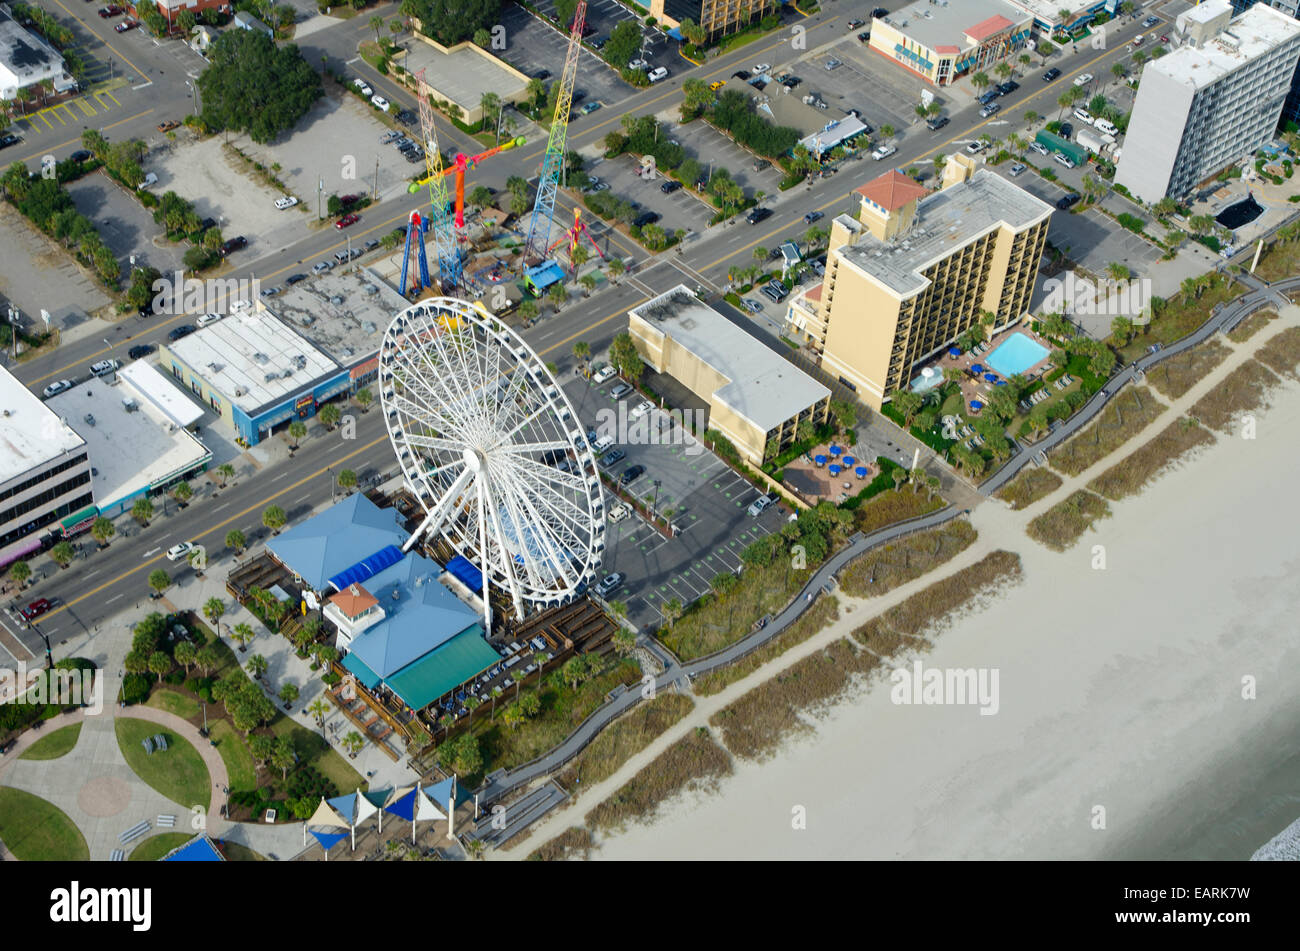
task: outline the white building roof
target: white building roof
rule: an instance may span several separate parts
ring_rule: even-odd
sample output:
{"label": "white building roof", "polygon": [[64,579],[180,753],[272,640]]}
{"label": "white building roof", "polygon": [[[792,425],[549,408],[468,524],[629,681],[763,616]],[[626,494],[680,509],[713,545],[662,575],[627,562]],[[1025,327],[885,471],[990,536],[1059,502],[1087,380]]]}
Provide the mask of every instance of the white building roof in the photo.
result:
{"label": "white building roof", "polygon": [[827,123],[825,128],[802,139],[799,143],[807,148],[813,155],[818,156],[830,151],[845,141],[866,131],[866,126],[855,116],[846,114],[844,118]]}
{"label": "white building roof", "polygon": [[914,0],[914,2],[887,15],[883,20],[896,28],[907,37],[931,50],[944,46],[955,46],[961,53],[974,46],[966,38],[967,31],[984,24],[995,17],[1004,17],[1014,25],[1027,21],[1031,15],[1006,0],[949,0],[948,4],[932,3],[927,0]]}
{"label": "white building roof", "polygon": [[38,83],[45,79],[57,79],[64,75],[64,62],[62,56],[43,39],[22,27],[4,9],[0,9],[0,92],[6,98],[12,98],[18,89]]}
{"label": "white building roof", "polygon": [[830,395],[830,390],[696,297],[686,286],[680,285],[629,312],[664,334],[728,380],[713,396],[764,431],[769,431]]}
{"label": "white building roof", "polygon": [[181,392],[151,364],[143,360],[137,360],[127,364],[118,372],[118,376],[126,385],[121,396],[134,395],[138,402],[150,404],[154,411],[178,427],[187,427],[197,422],[203,415],[203,410]]}
{"label": "white building roof", "polygon": [[[1300,22],[1264,4],[1258,4],[1232,20],[1226,30],[1199,46],[1183,45],[1160,59],[1151,61],[1145,68],[1162,73],[1177,82],[1196,88],[1208,86],[1300,34]],[[1214,15],[1218,4],[1203,4],[1207,8],[1202,17]],[[1192,8],[1181,16],[1193,20],[1200,8]]]}
{"label": "white building roof", "polygon": [[[193,434],[178,426],[131,384],[123,382],[111,386],[105,379],[93,378],[49,399],[48,405],[64,417],[84,440],[92,467],[92,490],[96,504],[103,509],[152,487],[167,482],[178,473],[190,470],[210,456],[210,452]],[[138,409],[129,412],[122,401],[132,397]]]}
{"label": "white building roof", "polygon": [[257,415],[265,408],[301,392],[318,380],[342,369],[339,364],[273,314],[259,308],[253,312],[235,313],[168,345],[168,349],[192,368],[228,399],[251,417]]}
{"label": "white building roof", "polygon": [[59,415],[5,369],[0,368],[0,485],[28,472],[38,466],[84,446],[86,442],[71,428],[62,422]]}

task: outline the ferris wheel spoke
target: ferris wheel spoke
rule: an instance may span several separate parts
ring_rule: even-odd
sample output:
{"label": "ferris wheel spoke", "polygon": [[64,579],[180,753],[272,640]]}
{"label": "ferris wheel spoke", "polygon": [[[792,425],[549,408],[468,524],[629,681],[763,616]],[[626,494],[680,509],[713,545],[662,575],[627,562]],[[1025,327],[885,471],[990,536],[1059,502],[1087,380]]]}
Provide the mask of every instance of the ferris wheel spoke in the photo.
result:
{"label": "ferris wheel spoke", "polygon": [[552,531],[551,521],[543,517],[533,503],[534,499],[529,493],[522,493],[517,496],[519,504],[528,510],[532,517],[528,524],[533,534],[544,541],[554,573],[563,575],[566,585],[573,587],[576,583],[570,576],[572,559],[578,556],[581,552],[570,551],[566,553],[565,547]]}
{"label": "ferris wheel spoke", "polygon": [[563,472],[538,460],[526,457],[516,457],[511,460],[513,466],[526,471],[536,478],[552,484],[561,486],[572,491],[585,491],[585,480],[579,476]]}
{"label": "ferris wheel spoke", "polygon": [[413,401],[405,394],[393,396],[390,401],[390,409],[396,409],[401,417],[403,435],[408,432],[413,424],[433,429],[447,435],[458,435],[458,428],[431,406]]}
{"label": "ferris wheel spoke", "polygon": [[[534,470],[529,472],[521,471],[520,476],[529,491],[520,494],[526,497],[534,497],[545,507],[564,525],[579,525],[590,521],[590,514],[565,493],[555,491],[553,486],[549,486],[543,481],[536,478],[538,473]],[[576,539],[577,533],[570,529],[569,534]]]}
{"label": "ferris wheel spoke", "polygon": [[454,503],[460,499],[465,489],[473,480],[475,473],[466,465],[447,490],[429,510],[426,518],[403,546],[404,551],[408,550],[417,539],[426,533],[438,531],[449,514]]}
{"label": "ferris wheel spoke", "polygon": [[[485,496],[491,504],[490,512],[500,552],[500,567],[513,596],[517,603],[523,601],[523,594],[520,589],[520,581],[516,572],[513,557],[504,542],[505,536],[501,520],[498,500],[493,497],[491,479],[483,480]],[[502,493],[501,503],[509,504],[510,493]],[[528,563],[526,546],[519,546],[525,550],[525,567]],[[517,533],[519,523],[512,517]]]}
{"label": "ferris wheel spoke", "polygon": [[545,442],[511,443],[502,446],[501,451],[513,455],[522,455],[535,452],[567,450],[571,447],[567,440],[554,440]]}
{"label": "ferris wheel spoke", "polygon": [[412,445],[452,453],[454,457],[462,457],[465,444],[442,438],[408,433],[406,439]]}

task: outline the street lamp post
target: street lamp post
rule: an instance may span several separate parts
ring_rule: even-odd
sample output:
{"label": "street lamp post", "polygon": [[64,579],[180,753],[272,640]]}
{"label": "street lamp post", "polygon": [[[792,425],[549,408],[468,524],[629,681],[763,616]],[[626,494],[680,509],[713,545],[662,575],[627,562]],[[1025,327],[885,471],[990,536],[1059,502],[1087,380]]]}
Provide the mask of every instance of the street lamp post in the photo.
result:
{"label": "street lamp post", "polygon": [[658,517],[657,506],[657,498],[659,490],[661,486],[661,480],[657,479],[653,481],[654,490],[654,495],[651,508],[653,517]]}

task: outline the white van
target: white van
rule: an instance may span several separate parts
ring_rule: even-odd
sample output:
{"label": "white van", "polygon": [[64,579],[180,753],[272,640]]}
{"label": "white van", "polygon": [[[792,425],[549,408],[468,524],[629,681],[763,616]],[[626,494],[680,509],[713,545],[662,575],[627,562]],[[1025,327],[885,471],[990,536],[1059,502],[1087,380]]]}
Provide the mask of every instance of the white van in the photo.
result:
{"label": "white van", "polygon": [[1079,107],[1074,110],[1073,114],[1075,118],[1090,125],[1094,124],[1096,120],[1087,110],[1082,107]]}
{"label": "white van", "polygon": [[606,435],[601,435],[592,445],[592,452],[598,456],[602,455],[614,446],[615,442],[612,436]]}
{"label": "white van", "polygon": [[1118,130],[1116,126],[1108,120],[1103,118],[1097,118],[1094,123],[1095,128],[1104,134],[1113,136],[1117,134]]}
{"label": "white van", "polygon": [[159,177],[154,173],[150,172],[145,175],[144,179],[138,187],[138,189],[146,189],[151,187],[157,183]]}

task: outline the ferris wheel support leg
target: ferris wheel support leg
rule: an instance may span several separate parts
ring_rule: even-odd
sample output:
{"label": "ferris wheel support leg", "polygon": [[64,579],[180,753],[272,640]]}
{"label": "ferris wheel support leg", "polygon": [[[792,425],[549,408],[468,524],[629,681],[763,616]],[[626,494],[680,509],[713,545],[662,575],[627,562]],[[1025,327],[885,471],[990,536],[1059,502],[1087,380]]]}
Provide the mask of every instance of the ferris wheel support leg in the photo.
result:
{"label": "ferris wheel support leg", "polygon": [[484,613],[484,636],[490,638],[492,634],[492,611],[490,597],[490,589],[489,574],[486,569],[488,558],[488,552],[486,531],[487,503],[485,497],[485,489],[481,481],[478,487],[480,545],[480,567]]}

